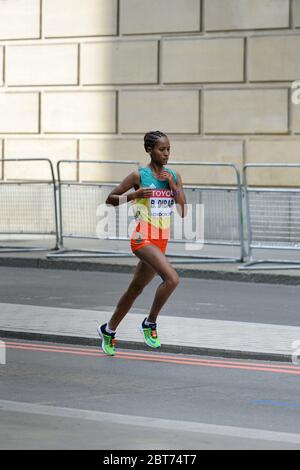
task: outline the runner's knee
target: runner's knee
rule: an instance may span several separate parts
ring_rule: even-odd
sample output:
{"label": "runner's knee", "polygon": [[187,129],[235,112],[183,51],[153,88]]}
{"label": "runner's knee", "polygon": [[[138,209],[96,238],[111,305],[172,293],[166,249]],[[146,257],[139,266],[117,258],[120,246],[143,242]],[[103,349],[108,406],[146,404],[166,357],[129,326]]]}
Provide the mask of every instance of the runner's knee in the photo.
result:
{"label": "runner's knee", "polygon": [[174,273],[170,273],[166,278],[165,281],[168,286],[173,289],[174,289],[178,286],[179,282],[179,277],[175,270]]}

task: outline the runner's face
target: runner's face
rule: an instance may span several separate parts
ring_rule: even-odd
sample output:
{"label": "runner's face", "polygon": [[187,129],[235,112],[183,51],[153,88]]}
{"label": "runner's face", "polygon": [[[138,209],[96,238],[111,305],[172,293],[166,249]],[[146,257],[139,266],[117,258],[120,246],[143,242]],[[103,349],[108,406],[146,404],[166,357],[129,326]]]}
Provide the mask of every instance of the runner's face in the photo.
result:
{"label": "runner's face", "polygon": [[149,152],[153,161],[158,164],[162,165],[166,165],[168,161],[170,153],[170,143],[168,138],[164,137],[163,137],[158,140],[152,150]]}

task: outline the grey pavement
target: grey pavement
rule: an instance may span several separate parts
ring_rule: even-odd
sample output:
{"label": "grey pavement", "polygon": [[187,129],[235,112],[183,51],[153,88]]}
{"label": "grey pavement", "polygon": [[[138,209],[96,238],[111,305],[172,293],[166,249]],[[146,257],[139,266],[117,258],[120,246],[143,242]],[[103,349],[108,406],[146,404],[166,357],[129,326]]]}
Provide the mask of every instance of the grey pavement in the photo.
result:
{"label": "grey pavement", "polygon": [[[160,333],[165,351],[215,355],[220,356],[290,361],[296,349],[295,343],[300,341],[300,326],[296,315],[298,302],[297,287],[300,283],[300,269],[251,272],[239,271],[239,263],[180,264],[172,263],[182,278],[191,279],[198,283],[202,279],[246,282],[275,284],[278,288],[278,299],[271,293],[261,297],[261,302],[264,307],[264,319],[258,318],[249,312],[243,319],[231,314],[222,314],[222,302],[216,300],[219,286],[216,282],[215,294],[203,302],[199,289],[199,303],[193,315],[187,316],[186,312],[170,314],[160,317]],[[31,301],[22,300],[14,302],[11,298],[1,303],[0,330],[3,337],[37,338],[76,343],[96,344],[97,340],[96,326],[108,319],[112,311],[113,301],[109,305],[101,299],[97,306],[90,307],[88,302],[80,304],[85,308],[63,308],[51,302],[47,305],[30,305]],[[106,272],[133,273],[138,260],[133,256],[126,258],[103,258],[47,259],[47,251],[25,253],[0,253],[0,266],[30,267],[49,269],[56,273],[62,270]],[[144,318],[146,309],[141,307],[128,315],[118,331],[119,344],[123,347],[144,348],[142,340],[137,331],[137,325]],[[274,306],[281,302],[282,315],[279,322],[277,313],[272,318],[272,301]],[[214,313],[207,318],[198,318],[198,313],[202,307]],[[279,292],[284,284],[295,290],[287,292]],[[77,287],[78,296],[85,295],[84,289]],[[232,296],[233,313],[235,306],[235,295]],[[253,291],[253,296],[258,296],[257,291]],[[186,303],[195,306],[194,301]]]}
{"label": "grey pavement", "polygon": [[[281,360],[291,361],[292,355],[296,349],[295,342],[300,340],[300,327],[253,323],[214,320],[180,317],[173,317],[168,315],[160,317],[159,328],[161,340],[163,344],[163,351],[230,357]],[[9,337],[46,340],[79,344],[98,344],[97,326],[107,320],[112,312],[103,311],[72,309],[0,303],[0,337]],[[143,340],[137,328],[145,316],[140,314],[128,314],[118,329],[119,347],[144,348]]]}

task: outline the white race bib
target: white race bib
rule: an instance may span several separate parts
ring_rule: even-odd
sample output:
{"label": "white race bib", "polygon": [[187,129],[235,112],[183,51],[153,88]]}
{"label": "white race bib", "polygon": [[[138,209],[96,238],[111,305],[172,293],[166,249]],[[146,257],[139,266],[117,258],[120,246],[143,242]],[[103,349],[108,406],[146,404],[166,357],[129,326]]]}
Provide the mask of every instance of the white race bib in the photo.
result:
{"label": "white race bib", "polygon": [[150,211],[152,217],[170,217],[173,211],[174,199],[171,190],[163,189],[159,190],[153,190],[152,194],[150,197]]}

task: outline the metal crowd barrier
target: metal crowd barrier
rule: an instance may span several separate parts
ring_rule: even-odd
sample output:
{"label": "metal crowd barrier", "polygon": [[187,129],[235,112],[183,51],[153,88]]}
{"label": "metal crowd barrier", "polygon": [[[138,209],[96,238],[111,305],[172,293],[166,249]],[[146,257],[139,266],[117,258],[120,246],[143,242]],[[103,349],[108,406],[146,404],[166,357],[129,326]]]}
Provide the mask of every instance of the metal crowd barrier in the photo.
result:
{"label": "metal crowd barrier", "polygon": [[[244,186],[246,205],[246,209],[248,224],[248,261],[238,269],[244,270],[248,269],[291,269],[300,268],[300,260],[277,259],[271,256],[281,250],[286,252],[294,250],[300,251],[300,189],[288,188],[282,188],[250,187],[248,183],[248,171],[253,168],[260,169],[264,168],[275,169],[300,169],[300,164],[285,164],[249,164],[244,166]],[[270,258],[264,259],[256,259],[253,250],[266,250],[266,252],[272,251]]]}
{"label": "metal crowd barrier", "polygon": [[[172,251],[166,255],[176,259],[176,263],[220,262],[243,262],[244,254],[242,200],[239,171],[234,164],[205,163],[201,162],[173,162],[167,165],[191,165],[217,167],[230,167],[235,175],[236,181],[235,185],[220,187],[190,185],[185,187],[187,202],[191,204],[192,210],[196,210],[199,203],[205,206],[205,240],[200,240],[200,244],[230,246],[237,247],[240,253],[239,257],[207,257],[198,255],[182,254]],[[116,185],[116,183],[83,183],[64,181],[61,177],[60,167],[64,164],[130,164],[139,167],[140,163],[136,161],[93,161],[61,160],[57,165],[59,196],[60,219],[59,242],[60,250],[47,256],[52,258],[73,257],[132,257],[131,251],[121,251],[118,247],[113,250],[70,249],[65,247],[65,239],[99,240],[96,231],[97,219],[96,221],[97,208],[100,204],[104,205],[108,195]],[[118,242],[129,241],[128,230],[127,205],[114,208],[116,216],[116,224],[121,231],[123,235],[109,233],[103,240]],[[176,240],[171,236],[170,250],[174,245],[191,242],[185,239]],[[134,216],[132,213],[132,221],[135,226]],[[193,243],[197,250],[197,240]]]}
{"label": "metal crowd barrier", "polygon": [[[56,189],[54,173],[52,163],[49,159],[43,158],[10,158],[3,161],[4,165],[9,162],[16,162],[20,163],[29,162],[45,162],[49,164],[50,172],[49,181],[0,181],[0,198],[1,202],[0,211],[0,235],[12,235],[55,236],[55,246],[51,249],[55,250],[58,249],[58,217],[56,199]],[[0,252],[19,252],[42,251],[49,251],[49,247],[0,245]]]}
{"label": "metal crowd barrier", "polygon": [[[65,239],[96,240],[101,241],[97,235],[97,209],[101,204],[104,205],[107,197],[112,190],[116,185],[116,183],[108,183],[78,182],[64,181],[61,176],[61,166],[68,164],[72,165],[89,164],[101,165],[105,164],[114,165],[133,165],[138,168],[140,166],[139,162],[135,161],[86,160],[82,161],[76,160],[60,160],[57,165],[59,200],[59,250],[55,253],[48,254],[47,258],[63,258],[67,257],[76,258],[87,257],[91,258],[96,257],[132,257],[131,251],[125,252],[118,250],[85,249],[67,248],[65,245]],[[129,239],[126,237],[120,237],[108,236],[103,240],[120,241]],[[118,217],[119,208],[115,208]]]}
{"label": "metal crowd barrier", "polygon": [[[184,161],[182,162],[170,162],[167,166],[191,166],[221,168],[228,168],[232,170],[234,174],[236,183],[233,185],[215,186],[193,185],[185,185],[184,188],[189,208],[194,212],[198,205],[203,205],[204,209],[204,215],[203,240],[198,240],[204,247],[208,245],[230,247],[237,247],[240,256],[214,256],[168,253],[168,257],[175,258],[174,263],[179,264],[208,263],[220,263],[243,262],[245,254],[244,249],[244,239],[243,216],[242,201],[241,180],[240,173],[236,165],[231,163],[207,162],[192,162]],[[191,242],[185,239],[181,240],[175,240],[171,233],[170,248],[175,245],[187,243],[196,249],[198,241]]]}

